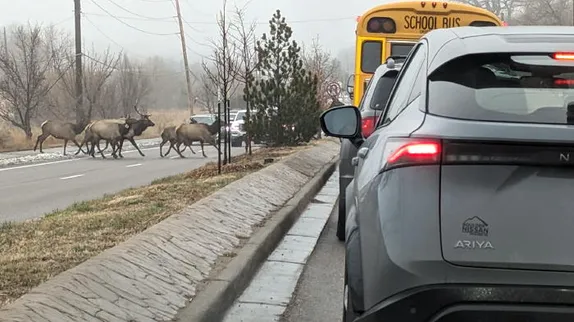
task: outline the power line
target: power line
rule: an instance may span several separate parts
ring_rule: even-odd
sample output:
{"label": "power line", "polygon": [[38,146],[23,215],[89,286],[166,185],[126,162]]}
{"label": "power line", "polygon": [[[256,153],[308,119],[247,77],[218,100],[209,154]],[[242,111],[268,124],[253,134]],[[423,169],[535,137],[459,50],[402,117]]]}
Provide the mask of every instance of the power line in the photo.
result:
{"label": "power line", "polygon": [[100,8],[100,9],[119,22],[133,29],[147,34],[161,36],[166,36],[175,34],[179,34],[177,33],[156,33],[144,30],[141,29],[133,26],[125,22],[119,18],[112,14],[93,0],[90,0],[93,4]]}
{"label": "power line", "polygon": [[[128,52],[125,47],[120,44],[111,37],[109,36],[104,32],[92,21],[86,16],[84,14],[83,18],[96,29],[100,34],[106,38],[111,42],[120,48],[121,48],[122,51],[127,52]],[[148,58],[148,57],[131,53],[131,55],[136,56],[143,58]]]}
{"label": "power line", "polygon": [[186,3],[189,7],[193,13],[199,16],[206,16],[207,14],[197,9],[193,6],[192,6],[190,1],[188,0],[187,0],[183,2]]}
{"label": "power line", "polygon": [[119,71],[136,74],[142,74],[150,76],[158,77],[162,77],[178,75],[183,73],[183,71],[174,72],[161,74],[161,73],[146,72],[142,73],[141,71],[129,70],[119,68],[116,66],[108,64],[90,56],[85,54],[82,55],[94,62],[106,67]]}
{"label": "power line", "polygon": [[84,14],[84,19],[94,27],[97,31],[114,44],[124,50],[125,48],[114,40],[114,39],[110,37],[105,33],[93,22]]}
{"label": "power line", "polygon": [[73,19],[75,17],[72,15],[53,24],[55,26],[63,23]]}
{"label": "power line", "polygon": [[[328,22],[334,21],[349,20],[356,20],[356,17],[341,17],[339,18],[321,18],[317,19],[299,20],[286,20],[287,25],[288,24],[302,24],[307,23]],[[188,23],[193,24],[218,25],[218,22],[214,22],[212,21],[210,22],[206,21],[193,21]],[[268,25],[270,21],[261,22],[263,21],[255,21],[254,23],[258,25]]]}
{"label": "power line", "polygon": [[[162,20],[158,19],[150,19],[138,17],[136,17],[120,16],[116,15],[115,18],[123,19],[127,20],[146,21],[156,22],[173,23],[173,18],[175,17],[170,17]],[[95,16],[111,18],[113,18],[106,14],[99,13],[85,12],[84,10],[83,15]]]}
{"label": "power line", "polygon": [[200,46],[206,47],[208,48],[212,48],[212,45],[207,44],[203,43],[200,42],[186,35],[187,40],[188,39],[192,42]]}
{"label": "power line", "polygon": [[199,29],[193,26],[182,17],[183,22],[191,29],[196,31],[198,32],[202,32]]}
{"label": "power line", "polygon": [[117,7],[135,16],[146,19],[151,20],[162,20],[171,19],[175,18],[173,16],[167,17],[151,17],[142,15],[129,10],[126,8],[120,5],[114,1],[112,0],[107,0]]}

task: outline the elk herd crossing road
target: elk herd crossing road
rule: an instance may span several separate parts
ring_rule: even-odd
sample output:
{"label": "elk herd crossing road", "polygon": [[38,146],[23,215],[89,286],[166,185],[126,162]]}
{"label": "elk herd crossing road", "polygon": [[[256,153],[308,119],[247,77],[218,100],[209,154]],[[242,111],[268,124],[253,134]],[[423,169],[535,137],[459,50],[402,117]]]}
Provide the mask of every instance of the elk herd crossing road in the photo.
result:
{"label": "elk herd crossing road", "polygon": [[[165,158],[159,157],[159,147],[141,148],[146,156],[141,158],[136,150],[124,151],[124,158],[115,160],[111,158],[106,159],[86,157],[0,168],[0,223],[6,221],[21,221],[42,216],[57,209],[63,209],[76,202],[89,200],[101,197],[105,194],[114,193],[132,187],[142,186],[150,183],[156,179],[178,174],[197,168],[211,161],[217,162],[217,151],[213,147],[204,145],[207,158],[202,157],[199,147],[194,146],[195,156],[188,150],[182,153],[187,157],[183,160],[173,151]],[[244,153],[244,147],[232,148],[231,154],[236,156]]]}

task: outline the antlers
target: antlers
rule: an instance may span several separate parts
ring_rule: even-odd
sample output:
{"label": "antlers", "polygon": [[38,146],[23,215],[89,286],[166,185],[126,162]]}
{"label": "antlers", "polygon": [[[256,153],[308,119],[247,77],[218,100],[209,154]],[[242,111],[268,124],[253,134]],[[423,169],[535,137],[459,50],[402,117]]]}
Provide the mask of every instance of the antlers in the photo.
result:
{"label": "antlers", "polygon": [[135,111],[141,116],[144,117],[149,117],[152,115],[150,114],[144,114],[140,113],[137,107],[139,101],[139,97],[137,100],[136,98],[136,102],[134,106]]}

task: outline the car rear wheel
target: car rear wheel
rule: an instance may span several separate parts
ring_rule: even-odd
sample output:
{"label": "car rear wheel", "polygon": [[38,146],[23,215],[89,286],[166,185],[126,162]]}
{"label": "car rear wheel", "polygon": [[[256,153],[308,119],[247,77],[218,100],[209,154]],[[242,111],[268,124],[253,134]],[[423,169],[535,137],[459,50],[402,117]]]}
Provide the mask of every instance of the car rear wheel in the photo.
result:
{"label": "car rear wheel", "polygon": [[345,276],[344,297],[342,322],[352,322],[358,317],[355,313],[350,298],[347,282],[347,275],[345,272]]}

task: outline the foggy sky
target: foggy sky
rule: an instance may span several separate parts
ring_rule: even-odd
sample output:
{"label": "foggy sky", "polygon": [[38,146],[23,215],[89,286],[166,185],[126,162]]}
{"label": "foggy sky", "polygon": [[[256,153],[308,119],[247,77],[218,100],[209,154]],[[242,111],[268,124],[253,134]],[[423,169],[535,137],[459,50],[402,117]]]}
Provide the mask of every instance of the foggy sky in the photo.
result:
{"label": "foggy sky", "polygon": [[[114,50],[121,50],[138,58],[155,55],[179,60],[181,56],[181,45],[178,36],[173,34],[179,31],[175,17],[175,10],[172,0],[82,0],[82,11],[84,15],[82,25],[84,45],[89,47],[93,44],[97,48],[102,50],[109,46]],[[280,9],[293,29],[295,41],[309,42],[318,34],[324,47],[336,56],[340,50],[354,46],[355,17],[372,7],[390,1],[372,0],[250,0],[247,6],[248,21],[256,20],[258,24],[257,36],[268,30],[268,21],[275,10]],[[40,0],[14,1],[2,0],[4,4],[0,14],[0,20],[4,26],[14,23],[39,22],[46,24],[57,23],[58,27],[74,32],[73,0]],[[208,38],[217,36],[217,28],[215,18],[222,5],[222,0],[205,1],[181,0],[182,17],[191,25],[184,24],[188,45],[193,51],[188,53],[191,62],[200,61],[202,56],[209,55]],[[93,1],[125,23],[142,30],[155,33],[173,35],[151,35],[134,29],[111,17],[96,5]],[[244,6],[247,0],[228,0],[228,11],[232,11],[234,6]],[[140,16],[133,15],[113,4],[115,3]],[[143,17],[160,18],[152,20]]]}

